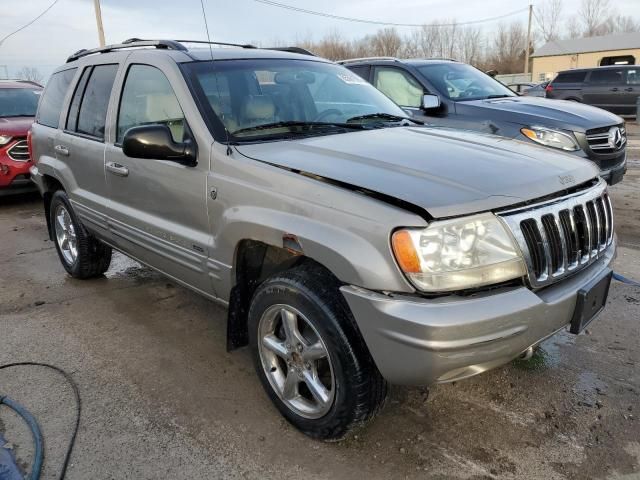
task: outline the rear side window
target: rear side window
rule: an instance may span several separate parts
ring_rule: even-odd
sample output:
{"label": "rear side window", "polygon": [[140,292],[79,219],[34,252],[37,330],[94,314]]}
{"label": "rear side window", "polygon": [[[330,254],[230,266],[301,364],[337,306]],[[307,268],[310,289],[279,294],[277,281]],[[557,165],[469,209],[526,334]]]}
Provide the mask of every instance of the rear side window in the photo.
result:
{"label": "rear side window", "polygon": [[586,72],[564,72],[560,73],[552,83],[580,83],[584,82],[586,76]]}
{"label": "rear side window", "polygon": [[118,68],[116,64],[90,66],[84,71],[73,98],[67,121],[67,129],[102,140],[104,140],[107,109],[113,85]]}
{"label": "rear side window", "polygon": [[589,79],[589,83],[596,84],[621,84],[623,80],[623,69],[604,69],[602,70],[594,70],[592,71]]}
{"label": "rear side window", "polygon": [[77,69],[74,68],[53,74],[48,83],[41,99],[36,119],[37,123],[50,127],[57,128],[65,96]]}

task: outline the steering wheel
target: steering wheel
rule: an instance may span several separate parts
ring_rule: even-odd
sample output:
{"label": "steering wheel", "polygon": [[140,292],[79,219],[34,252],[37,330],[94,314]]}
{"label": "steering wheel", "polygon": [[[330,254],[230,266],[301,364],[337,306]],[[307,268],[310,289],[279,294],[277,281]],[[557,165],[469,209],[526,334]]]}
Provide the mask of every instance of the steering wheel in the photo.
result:
{"label": "steering wheel", "polygon": [[315,117],[314,122],[319,122],[332,115],[336,115],[340,116],[344,113],[343,112],[335,108],[331,108],[321,112]]}
{"label": "steering wheel", "polygon": [[464,97],[477,96],[482,94],[482,87],[478,85],[477,86],[475,82],[473,82],[469,85],[468,85],[466,89],[462,92],[460,96]]}

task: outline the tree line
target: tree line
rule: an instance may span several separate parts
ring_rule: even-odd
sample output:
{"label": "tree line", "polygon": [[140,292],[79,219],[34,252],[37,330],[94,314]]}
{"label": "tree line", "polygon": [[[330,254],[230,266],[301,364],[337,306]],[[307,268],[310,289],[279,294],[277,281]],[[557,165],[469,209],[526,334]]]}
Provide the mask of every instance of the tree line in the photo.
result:
{"label": "tree line", "polygon": [[[500,73],[519,73],[523,72],[527,33],[527,25],[521,21],[507,23],[503,22],[486,29],[478,26],[458,25],[454,19],[442,19],[404,33],[395,28],[383,28],[372,34],[356,39],[349,39],[337,30],[329,33],[319,40],[309,37],[296,42],[299,46],[306,48],[323,57],[335,60],[374,56],[387,56],[409,58],[453,58],[473,65],[484,70],[496,70]],[[577,11],[567,11],[562,0],[544,0],[534,8],[530,52],[548,41],[640,31],[640,23],[632,17],[618,13],[609,0],[582,0]]]}

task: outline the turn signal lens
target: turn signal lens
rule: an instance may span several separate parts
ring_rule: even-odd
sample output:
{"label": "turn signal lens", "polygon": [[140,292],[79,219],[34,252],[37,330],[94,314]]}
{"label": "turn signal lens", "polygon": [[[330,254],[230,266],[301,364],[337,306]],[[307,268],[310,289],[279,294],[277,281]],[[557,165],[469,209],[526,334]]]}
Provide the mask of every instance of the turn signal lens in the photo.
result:
{"label": "turn signal lens", "polygon": [[420,260],[416,251],[410,232],[406,230],[399,230],[394,233],[392,237],[392,245],[395,256],[402,270],[406,273],[417,273],[421,272],[421,267]]}

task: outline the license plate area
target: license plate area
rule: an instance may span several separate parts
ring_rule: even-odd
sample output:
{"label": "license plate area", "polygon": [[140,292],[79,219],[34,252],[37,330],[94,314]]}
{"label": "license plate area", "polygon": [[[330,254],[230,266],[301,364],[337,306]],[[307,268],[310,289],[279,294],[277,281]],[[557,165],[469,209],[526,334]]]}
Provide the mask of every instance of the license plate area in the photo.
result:
{"label": "license plate area", "polygon": [[578,334],[592,322],[604,308],[607,298],[612,277],[613,271],[609,269],[608,270],[578,291],[576,305],[570,325],[569,333]]}

